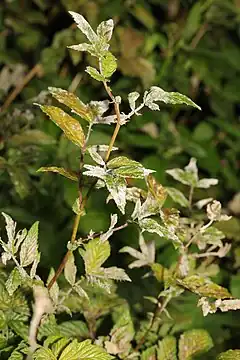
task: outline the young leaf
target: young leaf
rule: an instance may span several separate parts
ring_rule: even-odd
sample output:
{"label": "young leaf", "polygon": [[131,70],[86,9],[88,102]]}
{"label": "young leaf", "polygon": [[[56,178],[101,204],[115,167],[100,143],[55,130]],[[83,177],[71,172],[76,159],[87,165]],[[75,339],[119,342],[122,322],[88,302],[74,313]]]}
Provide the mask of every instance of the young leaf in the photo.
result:
{"label": "young leaf", "polygon": [[92,345],[90,340],[86,340],[80,343],[77,342],[77,340],[73,340],[62,352],[59,358],[59,360],[73,360],[77,359],[86,360],[111,360],[112,356],[107,353],[102,347],[96,345]]}
{"label": "young leaf", "polygon": [[217,185],[218,183],[218,179],[210,178],[205,178],[207,179],[203,178],[205,179],[200,179],[198,182],[197,187],[200,188],[209,188],[210,186]]}
{"label": "young leaf", "polygon": [[73,18],[78,27],[87,38],[90,42],[94,44],[98,42],[98,38],[99,39],[97,35],[93,30],[90,25],[85,19],[83,16],[75,12],[71,11],[69,11],[69,12]]}
{"label": "young leaf", "polygon": [[48,167],[42,167],[37,170],[37,172],[54,172],[59,174],[69,179],[74,181],[78,181],[78,177],[76,173],[70,170],[66,170],[66,169],[60,167],[50,166]]}
{"label": "young leaf", "polygon": [[57,99],[60,103],[62,103],[71,109],[71,110],[82,118],[89,122],[93,121],[93,115],[89,106],[84,104],[75,94],[60,88],[50,87],[48,89],[53,97]]}
{"label": "young leaf", "polygon": [[68,337],[88,338],[89,336],[89,331],[87,326],[85,322],[80,320],[70,320],[72,321],[67,321],[63,322],[59,325],[58,326],[61,336]]}
{"label": "young leaf", "polygon": [[196,187],[198,183],[198,170],[196,166],[196,160],[195,158],[191,158],[189,163],[184,169],[184,170],[177,168],[169,170],[166,171],[166,173],[170,175],[176,180],[186,185]]}
{"label": "young leaf", "polygon": [[57,359],[54,355],[50,349],[46,349],[46,348],[41,347],[37,349],[35,353],[34,351],[33,358],[35,360],[55,360]]}
{"label": "young leaf", "polygon": [[64,271],[64,275],[66,279],[72,287],[75,284],[76,278],[77,269],[75,264],[74,257],[73,253],[71,252],[69,256],[66,264],[65,265]]}
{"label": "young leaf", "polygon": [[211,337],[207,331],[203,329],[194,329],[185,332],[180,336],[179,345],[179,360],[190,360],[197,355],[204,353],[210,350],[213,346],[213,342]]}
{"label": "young leaf", "polygon": [[119,209],[123,214],[125,213],[126,199],[126,193],[127,187],[125,179],[121,177],[114,175],[107,174],[104,178],[105,183],[107,188],[115,202]]}
{"label": "young leaf", "polygon": [[111,221],[109,229],[104,233],[100,235],[100,241],[104,242],[105,241],[112,236],[114,228],[117,223],[117,218],[118,220],[117,214],[113,214],[112,216],[111,214]]}
{"label": "young leaf", "polygon": [[3,217],[4,216],[6,224],[6,230],[8,238],[8,243],[11,249],[13,250],[14,241],[16,228],[16,224],[13,220],[9,215],[2,212]]}
{"label": "young leaf", "polygon": [[14,268],[10,274],[5,284],[7,290],[10,296],[14,295],[13,294],[22,283],[23,280],[21,275],[19,272],[18,268]]}
{"label": "young leaf", "polygon": [[172,105],[179,104],[184,104],[195,107],[196,108],[200,110],[202,109],[190,99],[186,96],[176,92],[167,92],[162,89],[161,88],[156,86],[152,86],[149,91],[144,97],[144,102],[146,106],[153,110],[160,110],[158,105],[154,102],[159,101],[166,103],[167,104],[174,104]]}
{"label": "young leaf", "polygon": [[221,353],[217,358],[217,360],[240,360],[240,350],[228,350],[228,351]]}
{"label": "young leaf", "polygon": [[171,187],[166,187],[166,190],[169,195],[172,199],[173,201],[179,204],[183,207],[187,207],[189,206],[189,202],[188,200],[181,191],[175,188]]}
{"label": "young leaf", "polygon": [[109,279],[120,281],[130,281],[131,283],[131,280],[127,274],[126,273],[124,269],[118,268],[114,266],[112,267],[104,268],[100,268],[96,270],[96,274],[94,274],[95,276],[104,278]]}
{"label": "young leaf", "polygon": [[141,355],[141,360],[157,360],[156,353],[156,346],[151,346],[153,347],[150,347],[143,351]]}
{"label": "young leaf", "polygon": [[109,169],[114,169],[125,166],[132,166],[141,167],[143,168],[142,164],[136,161],[130,159],[124,156],[119,156],[114,158],[107,163],[107,165]]}
{"label": "young leaf", "polygon": [[96,238],[91,240],[83,247],[85,247],[85,251],[83,256],[85,267],[86,273],[90,275],[94,272],[98,270],[101,266],[107,259],[110,255],[110,246],[108,241],[101,242],[99,238]]}
{"label": "young leaf", "polygon": [[116,71],[117,67],[117,63],[116,59],[112,53],[108,51],[104,56],[101,61],[102,68],[101,71],[104,78],[110,78],[115,71]]}
{"label": "young leaf", "polygon": [[34,262],[34,261],[38,256],[38,226],[39,222],[35,222],[30,229],[24,241],[21,246],[20,255],[20,262],[21,266],[25,267],[29,265]]}
{"label": "young leaf", "polygon": [[[50,296],[54,303],[55,304],[59,303],[58,302],[59,292],[59,287],[57,283],[57,281],[56,280],[49,291]],[[55,274],[55,272],[53,268],[51,268],[47,281],[47,285],[51,281]]]}
{"label": "young leaf", "polygon": [[134,111],[136,107],[136,101],[139,97],[141,95],[137,92],[132,92],[128,94],[128,97],[129,105],[132,111]]}
{"label": "young leaf", "polygon": [[90,66],[87,66],[86,70],[85,70],[90,76],[96,80],[101,82],[105,81],[105,77],[99,73],[99,71],[97,69]]}
{"label": "young leaf", "polygon": [[106,173],[105,169],[101,167],[97,166],[88,165],[84,165],[84,168],[88,169],[86,170],[88,171],[84,171],[83,174],[84,175],[92,177],[96,177],[103,180],[105,179]]}
{"label": "young leaf", "polygon": [[80,147],[84,147],[83,146],[85,142],[85,136],[82,128],[79,122],[59,108],[54,106],[46,105],[39,105],[42,111],[46,113],[55,124],[61,128],[68,139],[75,144]]}
{"label": "young leaf", "polygon": [[109,42],[111,39],[114,26],[114,23],[112,19],[109,19],[109,20],[101,22],[97,28],[97,35],[106,42]]}
{"label": "young leaf", "polygon": [[157,351],[157,360],[177,360],[177,345],[176,338],[173,336],[167,336],[160,341],[159,340]]}
{"label": "young leaf", "polygon": [[175,233],[166,227],[161,225],[156,221],[152,219],[148,218],[144,218],[146,219],[142,219],[139,221],[139,225],[142,230],[142,232],[146,231],[151,233],[155,233],[159,235],[161,237],[165,237],[170,240],[173,241],[174,245],[177,246],[177,247],[182,245],[182,244]]}
{"label": "young leaf", "polygon": [[87,148],[89,154],[94,161],[98,164],[103,166],[104,164],[105,166],[105,163],[103,159],[99,153],[97,151],[96,146],[90,146],[89,148],[88,146],[88,150]]}

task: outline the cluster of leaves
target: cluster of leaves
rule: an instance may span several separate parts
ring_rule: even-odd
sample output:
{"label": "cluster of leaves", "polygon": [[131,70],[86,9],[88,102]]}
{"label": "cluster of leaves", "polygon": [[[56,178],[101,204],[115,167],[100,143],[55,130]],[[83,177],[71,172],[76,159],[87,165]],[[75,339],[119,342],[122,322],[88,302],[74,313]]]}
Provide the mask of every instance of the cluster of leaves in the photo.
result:
{"label": "cluster of leaves", "polygon": [[[101,82],[109,92],[109,80],[117,69],[116,54],[118,58],[118,68],[127,78],[122,84],[118,77],[112,87],[121,95],[107,100],[87,102],[93,95],[84,90],[89,83],[82,71],[73,79],[78,82],[78,75],[84,77],[76,97],[73,93],[74,81],[68,91],[52,87],[48,89],[56,100],[72,111],[71,115],[58,107],[43,93],[33,100],[63,131],[58,142],[60,132],[38,113],[38,124],[33,121],[37,112],[31,105],[24,109],[4,114],[1,143],[3,156],[0,161],[2,191],[1,206],[3,211],[28,224],[40,218],[43,235],[43,260],[53,264],[51,249],[60,249],[51,240],[58,244],[68,236],[70,208],[82,218],[82,238],[68,245],[69,255],[64,272],[66,282],[63,287],[55,283],[50,290],[50,297],[43,294],[39,299],[47,297],[45,312],[55,314],[46,316],[39,330],[37,341],[41,345],[34,353],[35,358],[63,359],[70,355],[74,358],[110,358],[110,354],[122,357],[190,359],[215,346],[209,354],[210,358],[224,349],[225,343],[231,336],[231,326],[237,327],[237,320],[218,314],[214,315],[219,328],[204,320],[194,301],[197,297],[204,314],[239,309],[239,301],[224,288],[217,284],[225,274],[212,259],[220,259],[228,253],[230,245],[224,241],[225,235],[230,239],[238,237],[239,221],[221,213],[221,203],[212,200],[217,196],[226,200],[221,181],[214,192],[210,186],[218,184],[216,179],[199,179],[195,158],[182,170],[188,155],[199,158],[200,168],[225,181],[224,187],[237,192],[237,158],[239,149],[232,146],[238,132],[235,116],[237,96],[236,74],[239,70],[232,59],[237,57],[236,49],[228,36],[222,36],[221,27],[231,17],[232,28],[225,31],[234,31],[238,23],[238,4],[228,0],[224,5],[220,1],[198,2],[187,15],[177,9],[173,15],[168,7],[170,22],[158,33],[156,20],[151,13],[151,6],[106,4],[103,11],[123,17],[130,12],[149,32],[148,37],[130,28],[119,28],[112,40],[112,53],[108,50],[113,28],[113,20],[100,23],[95,32],[81,15],[72,12],[73,19],[90,42],[85,44],[81,33],[71,26],[55,35],[51,46],[43,50],[40,61],[43,72],[43,80],[35,80],[20,93],[24,99],[35,95],[47,85],[52,85],[53,75],[61,68],[60,75],[54,85],[66,87],[70,84],[70,64],[84,64],[83,50],[87,52],[86,61],[91,64],[85,70],[98,82],[90,89],[93,94],[100,91]],[[9,314],[2,328],[2,356],[22,359],[27,351],[30,307],[26,319],[21,319],[21,326],[16,325],[12,302],[20,296],[20,303],[26,302],[27,291],[15,290],[22,285],[36,289],[44,284],[35,273],[39,260],[36,222],[30,230],[15,234],[14,221],[6,214],[8,242],[1,241],[4,250],[3,262],[14,262],[16,266],[2,291],[5,307]],[[116,231],[117,215],[112,215],[110,228],[104,233],[96,232],[107,226],[108,214],[103,212],[106,189],[109,194],[107,201],[113,200],[122,214],[129,215],[128,228],[122,251],[136,258],[129,268],[150,267],[145,280],[156,279],[154,291],[138,290],[141,299],[130,299],[131,311],[125,300],[130,287],[121,285],[124,297],[117,295],[112,280],[130,281],[131,275],[117,265],[118,260],[109,260],[114,266],[103,266],[110,255],[109,237]],[[154,79],[165,88],[180,88],[194,97],[209,95],[210,116],[195,127],[177,107],[172,114],[164,109],[165,104],[184,104],[200,108],[186,96],[154,86],[147,90],[152,81],[155,70],[160,74]],[[115,123],[121,126],[119,141],[122,150],[137,155],[138,162],[121,155],[107,159],[110,138],[104,125]],[[93,185],[101,189],[85,216],[78,193],[78,185],[84,192]],[[19,48],[25,35],[14,18],[19,5],[14,1],[8,5],[9,15],[7,26],[18,34]],[[169,175],[181,183],[179,188],[162,186],[151,176],[148,167],[157,170],[156,178],[166,184],[170,183]],[[44,16],[45,23],[60,11],[57,5],[50,9],[40,1],[36,1],[36,7],[40,7],[49,16]],[[86,2],[83,11],[97,24],[97,4]],[[30,39],[32,30],[41,34],[36,25],[41,23],[36,12],[34,18],[26,14]],[[61,322],[58,312],[74,313],[82,319]],[[143,107],[159,111],[161,102],[161,116],[146,111],[137,121],[130,121],[132,116],[139,115]],[[231,285],[234,296],[239,297],[239,275],[233,275]],[[14,71],[24,71],[16,66],[6,67],[5,79],[12,75],[14,85]],[[209,71],[211,64],[220,53],[222,57],[216,72]],[[149,318],[139,321],[146,313],[143,303],[142,295],[147,295]],[[48,174],[36,174],[36,169],[41,165],[40,172],[56,172],[63,176],[61,180]],[[237,358],[238,350],[230,350],[219,359]],[[131,92],[126,100],[125,89],[131,87],[135,80],[139,92]],[[135,249],[133,232],[139,234],[140,252]],[[120,115],[112,113],[113,103],[125,109]],[[84,155],[84,163],[79,173],[79,152]],[[103,326],[111,314],[110,329],[108,333]],[[70,46],[73,50],[66,52],[65,45],[77,42],[82,44]],[[77,11],[77,5],[63,2],[63,5]],[[159,46],[162,50],[162,62],[157,61]],[[175,202],[182,210],[169,209]],[[148,61],[137,53],[140,47]],[[4,42],[9,35],[3,34],[3,47],[8,46]],[[222,70],[226,66],[232,70],[227,74]],[[130,113],[121,98],[128,101]],[[229,121],[227,127],[222,119],[227,116]],[[239,254],[235,249],[235,268]],[[172,165],[180,168],[164,171]],[[120,247],[113,242],[114,253]],[[78,253],[82,259],[82,265],[78,265]],[[48,277],[50,282],[54,274],[53,269]],[[216,348],[216,337],[222,339]],[[139,93],[142,86],[145,91],[141,97]],[[199,115],[194,113],[192,119],[197,120]],[[39,297],[35,294],[35,309]],[[111,212],[115,212],[114,206],[110,203]],[[2,63],[12,63],[9,58]],[[70,184],[63,177],[73,180]],[[219,31],[207,31],[213,27]],[[174,72],[170,70],[174,60]],[[92,343],[83,339],[95,339]],[[186,27],[181,22],[186,18]],[[9,176],[14,186],[9,185]],[[12,203],[9,207],[9,192]],[[207,205],[206,212],[200,211]],[[189,81],[189,71],[193,74]],[[100,218],[98,225],[96,213]]]}

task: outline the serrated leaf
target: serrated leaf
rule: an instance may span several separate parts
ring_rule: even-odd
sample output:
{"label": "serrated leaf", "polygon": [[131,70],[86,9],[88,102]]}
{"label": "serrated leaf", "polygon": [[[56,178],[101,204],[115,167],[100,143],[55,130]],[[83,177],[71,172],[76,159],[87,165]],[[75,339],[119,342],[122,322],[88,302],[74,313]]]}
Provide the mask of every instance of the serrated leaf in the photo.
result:
{"label": "serrated leaf", "polygon": [[73,288],[80,297],[85,297],[86,299],[90,299],[89,298],[85,290],[81,287],[79,283],[75,283],[74,287]]}
{"label": "serrated leaf", "polygon": [[69,321],[65,321],[58,325],[59,330],[61,335],[67,337],[77,337],[88,338],[89,336],[89,331],[87,326],[85,322],[80,320],[71,320]]}
{"label": "serrated leaf", "polygon": [[166,336],[165,338],[161,340],[158,344],[157,353],[157,360],[177,360],[177,345],[176,338],[173,336]]}
{"label": "serrated leaf", "polygon": [[66,279],[72,287],[75,283],[76,279],[77,268],[75,264],[75,261],[73,253],[71,252],[68,257],[68,259],[65,265],[64,271],[64,275]]}
{"label": "serrated leaf", "polygon": [[37,268],[40,261],[41,254],[39,253],[38,252],[37,256],[34,261],[31,268],[30,273],[30,277],[33,279],[35,277]]}
{"label": "serrated leaf", "polygon": [[77,342],[77,340],[73,340],[63,351],[60,357],[59,356],[59,360],[74,360],[78,359],[85,360],[108,360],[112,359],[112,356],[107,353],[102,347],[96,345],[92,345],[90,340],[86,340],[80,343]]}
{"label": "serrated leaf", "polygon": [[106,173],[105,169],[101,167],[97,166],[88,165],[84,165],[84,168],[88,170],[86,171],[84,171],[83,174],[84,175],[92,177],[96,177],[103,180],[105,179]]}
{"label": "serrated leaf", "polygon": [[118,168],[114,170],[114,174],[115,174],[124,178],[128,177],[129,178],[143,179],[143,178],[147,176],[154,171],[153,171],[149,169],[145,169],[144,167],[133,166],[129,165],[131,166],[123,166]]}
{"label": "serrated leaf", "polygon": [[67,170],[61,167],[50,166],[48,167],[42,167],[37,170],[37,172],[54,172],[59,174],[69,179],[74,181],[78,181],[78,177],[75,172],[71,171],[72,170]]}
{"label": "serrated leaf", "polygon": [[170,240],[175,244],[175,246],[179,245],[180,246],[182,245],[176,234],[174,234],[174,232],[170,230],[166,227],[161,225],[156,221],[152,219],[148,218],[144,218],[146,219],[142,219],[139,221],[139,225],[143,232],[146,231],[151,233],[155,233],[159,235],[161,237],[165,237]]}
{"label": "serrated leaf", "polygon": [[217,358],[217,360],[240,360],[240,350],[228,350],[228,351],[221,353]]}
{"label": "serrated leaf", "polygon": [[80,147],[83,147],[85,142],[85,136],[82,128],[79,122],[61,109],[57,107],[48,105],[39,105],[42,111],[47,114],[54,123],[61,128],[64,133],[68,139],[76,145]]}
{"label": "serrated leaf", "polygon": [[57,99],[60,103],[62,103],[71,109],[71,110],[82,118],[89,122],[93,121],[93,115],[89,106],[84,104],[75,94],[60,88],[50,87],[48,88],[52,96]]}
{"label": "serrated leaf", "polygon": [[101,82],[105,81],[105,77],[104,76],[100,74],[98,70],[90,66],[87,66],[86,70],[85,70],[90,76],[96,80]]}
{"label": "serrated leaf", "polygon": [[104,178],[105,183],[107,188],[116,204],[119,209],[123,214],[125,213],[126,199],[126,193],[127,187],[125,179],[119,176],[107,174]]}
{"label": "serrated leaf", "polygon": [[203,329],[194,329],[185,332],[180,336],[179,345],[179,360],[190,360],[197,355],[204,353],[210,350],[213,346],[213,342],[211,337],[207,331]]}
{"label": "serrated leaf", "polygon": [[196,108],[200,110],[202,109],[190,99],[186,96],[177,92],[167,92],[160,88],[161,87],[153,86],[146,95],[144,101],[146,106],[153,110],[159,110],[159,108],[157,104],[155,104],[156,101],[160,101],[165,103],[174,105],[179,104],[185,104]]}
{"label": "serrated leaf", "polygon": [[29,265],[34,262],[38,255],[38,228],[39,222],[35,222],[30,229],[26,237],[21,246],[20,255],[20,265],[24,267]]}
{"label": "serrated leaf", "polygon": [[183,280],[178,279],[178,283],[189,290],[201,296],[206,297],[211,297],[219,299],[223,299],[232,298],[232,296],[227,289],[219,285],[212,282],[206,278],[202,277],[198,275],[192,275],[182,279]]}
{"label": "serrated leaf", "polygon": [[101,61],[102,67],[102,74],[104,77],[105,78],[110,78],[115,71],[116,71],[117,67],[117,61],[115,57],[112,53],[108,51],[104,56]]}
{"label": "serrated leaf", "polygon": [[94,43],[98,42],[98,37],[96,33],[95,33],[90,25],[83,16],[75,12],[71,11],[69,11],[69,12],[73,18],[78,27],[87,38],[90,42],[94,44]]}
{"label": "serrated leaf", "polygon": [[96,270],[96,274],[93,274],[98,277],[103,277],[109,279],[120,281],[130,281],[131,283],[131,280],[127,274],[126,274],[125,270],[120,268],[114,267],[109,267],[107,268],[100,268]]}
{"label": "serrated leaf", "polygon": [[125,166],[134,166],[141,167],[143,168],[142,164],[136,161],[130,159],[124,156],[119,156],[114,158],[107,163],[108,168],[110,169],[114,169]]}
{"label": "serrated leaf", "polygon": [[14,350],[11,354],[8,360],[22,360],[24,359],[24,355],[28,354],[29,348],[29,347],[26,343],[22,341]]}
{"label": "serrated leaf", "polygon": [[83,256],[85,267],[86,272],[87,274],[91,274],[99,269],[101,266],[107,259],[110,255],[110,246],[108,241],[101,242],[99,238],[96,238],[91,240],[83,247],[85,247],[85,251]]}
{"label": "serrated leaf", "polygon": [[172,199],[173,201],[179,204],[183,207],[187,207],[189,206],[189,202],[188,200],[181,191],[175,188],[171,187],[166,187],[166,190],[169,195]]}
{"label": "serrated leaf", "polygon": [[74,50],[79,51],[87,51],[91,53],[94,52],[94,56],[95,54],[94,47],[91,45],[87,43],[82,43],[80,44],[68,46],[67,47]]}
{"label": "serrated leaf", "polygon": [[20,273],[19,272],[18,268],[14,268],[10,274],[5,284],[7,290],[10,296],[14,295],[13,294],[22,283],[22,277]]}
{"label": "serrated leaf", "polygon": [[47,349],[42,347],[36,350],[36,351],[33,355],[33,359],[36,360],[57,360],[57,359],[54,355],[50,349]]}
{"label": "serrated leaf", "polygon": [[170,175],[176,180],[186,185],[197,187],[198,181],[198,170],[196,164],[196,160],[195,158],[191,158],[189,164],[186,166],[185,166],[184,170],[177,168],[169,170],[166,171],[166,173]]}
{"label": "serrated leaf", "polygon": [[12,218],[9,215],[2,212],[3,217],[4,215],[6,226],[6,230],[8,238],[8,242],[11,250],[12,249],[13,249],[15,233],[16,229],[16,224]]}
{"label": "serrated leaf", "polygon": [[101,22],[97,28],[97,35],[105,41],[108,42],[111,40],[113,30],[114,26],[114,23],[112,19],[109,19],[109,20]]}
{"label": "serrated leaf", "polygon": [[128,97],[129,105],[132,111],[134,111],[136,107],[136,101],[139,97],[141,95],[137,92],[132,92],[128,94]]}

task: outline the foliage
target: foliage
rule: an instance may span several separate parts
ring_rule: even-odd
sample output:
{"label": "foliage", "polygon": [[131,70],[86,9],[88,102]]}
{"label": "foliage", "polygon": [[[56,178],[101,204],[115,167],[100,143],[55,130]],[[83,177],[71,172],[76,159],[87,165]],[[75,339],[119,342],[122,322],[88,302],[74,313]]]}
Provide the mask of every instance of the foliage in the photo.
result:
{"label": "foliage", "polygon": [[[239,57],[236,41],[239,22],[239,3],[229,0],[224,3],[218,0],[191,2],[178,1],[141,3],[116,1],[82,2],[78,5],[68,0],[52,6],[37,0],[32,10],[29,2],[5,1],[0,14],[7,14],[0,42],[3,51],[0,60],[3,65],[0,75],[3,105],[1,118],[0,159],[1,207],[6,230],[1,233],[2,253],[0,323],[0,358],[23,359],[29,351],[33,359],[98,358],[184,359],[203,358],[236,358],[239,350],[226,350],[237,345],[238,319],[229,312],[240,308],[239,275],[234,273],[239,266],[239,219],[228,214],[239,215],[239,207],[235,199],[222,209],[221,201],[226,204],[230,197],[225,190],[238,191],[238,125],[236,118],[239,102],[237,81]],[[7,93],[14,86],[21,91],[19,108],[10,105]],[[25,78],[21,62],[29,65],[36,64]],[[166,20],[160,27],[157,16],[159,10]],[[75,217],[70,241],[66,244],[72,225],[72,210]],[[25,228],[16,232],[15,218]],[[113,156],[115,139],[121,150]],[[76,25],[62,12],[68,9]],[[68,248],[59,268],[60,259],[64,252],[64,243]],[[28,11],[22,11],[22,19],[18,19],[19,6]],[[28,298],[33,295],[34,303],[33,312]],[[14,45],[14,51],[7,51],[11,40]],[[113,136],[110,129],[110,124],[116,124]],[[63,28],[59,17],[66,19]],[[191,96],[179,94],[178,89]],[[162,86],[151,86],[154,81]],[[120,22],[114,32],[114,24]],[[25,82],[24,88],[18,80]]]}

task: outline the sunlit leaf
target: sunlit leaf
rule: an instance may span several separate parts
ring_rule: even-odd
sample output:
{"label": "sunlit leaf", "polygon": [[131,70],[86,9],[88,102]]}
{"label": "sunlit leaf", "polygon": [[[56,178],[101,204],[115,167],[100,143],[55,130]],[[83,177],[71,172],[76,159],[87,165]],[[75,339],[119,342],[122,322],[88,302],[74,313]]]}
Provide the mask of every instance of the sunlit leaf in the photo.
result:
{"label": "sunlit leaf", "polygon": [[101,82],[105,81],[105,77],[104,76],[100,74],[98,70],[90,66],[87,66],[86,70],[85,70],[90,76],[96,80]]}
{"label": "sunlit leaf", "polygon": [[69,11],[69,12],[73,18],[76,23],[78,27],[91,43],[95,43],[98,41],[98,37],[96,33],[93,30],[90,25],[85,19],[83,16],[75,12],[71,11]]}
{"label": "sunlit leaf", "polygon": [[217,358],[217,360],[240,360],[240,350],[229,350],[225,352],[220,354]]}
{"label": "sunlit leaf", "polygon": [[211,337],[207,331],[203,329],[194,329],[185,332],[180,336],[179,345],[179,360],[190,360],[195,356],[206,352],[210,350],[213,346],[213,342]]}
{"label": "sunlit leaf", "polygon": [[101,61],[102,67],[102,73],[105,78],[110,78],[115,71],[116,71],[117,67],[117,62],[115,57],[112,53],[108,51],[104,56]]}
{"label": "sunlit leaf", "polygon": [[97,271],[110,255],[110,246],[108,241],[101,242],[99,238],[96,238],[91,240],[83,247],[85,247],[85,251],[83,257],[85,265],[85,269],[87,274],[92,274],[92,272]]}
{"label": "sunlit leaf", "polygon": [[38,228],[39,222],[35,222],[30,229],[26,237],[21,246],[20,255],[20,265],[24,267],[30,265],[38,256]]}
{"label": "sunlit leaf", "polygon": [[97,28],[97,35],[105,41],[108,42],[111,40],[113,30],[114,26],[114,23],[112,19],[109,19],[109,20],[101,22]]}
{"label": "sunlit leaf", "polygon": [[79,122],[59,108],[54,106],[46,105],[40,105],[41,110],[46,113],[55,124],[61,128],[68,139],[75,144],[80,147],[84,147],[83,146],[85,142],[85,136],[82,128]]}
{"label": "sunlit leaf", "polygon": [[157,360],[177,360],[177,345],[176,338],[173,336],[167,336],[161,340],[158,344],[157,351]]}
{"label": "sunlit leaf", "polygon": [[75,113],[87,121],[90,122],[92,121],[92,114],[91,110],[88,105],[86,105],[73,93],[67,91],[60,88],[48,87],[50,88],[48,88],[53,97],[57,99],[58,101],[62,103],[68,107]]}

